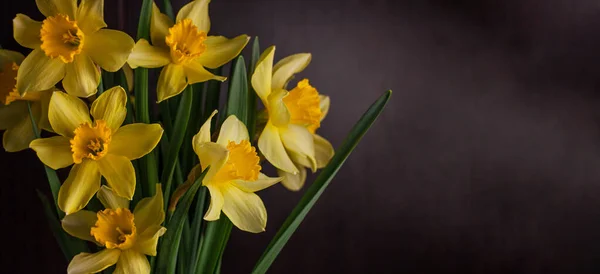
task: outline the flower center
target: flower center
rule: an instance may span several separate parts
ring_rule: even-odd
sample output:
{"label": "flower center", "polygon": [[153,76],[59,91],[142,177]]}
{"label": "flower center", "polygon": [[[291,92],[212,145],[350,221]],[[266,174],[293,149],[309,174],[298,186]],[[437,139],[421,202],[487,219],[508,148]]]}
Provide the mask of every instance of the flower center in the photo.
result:
{"label": "flower center", "polygon": [[55,16],[47,17],[43,22],[40,32],[41,42],[42,40],[41,48],[45,53],[48,56],[52,58],[60,57],[63,62],[68,63],[72,62],[75,56],[81,52],[84,44],[84,35],[77,25],[76,21],[71,21],[67,15],[58,14]]}
{"label": "flower center", "polygon": [[320,121],[322,114],[320,107],[320,100],[318,91],[310,85],[308,79],[304,79],[298,83],[296,87],[290,91],[288,95],[283,100],[291,116],[291,123],[306,126],[313,134],[320,126]]}
{"label": "flower center", "polygon": [[170,47],[170,52],[172,61],[178,64],[191,61],[202,54],[206,48],[204,42],[207,38],[207,34],[197,28],[190,19],[184,19],[177,23],[169,29],[169,33],[165,39],[166,44]]}
{"label": "flower center", "polygon": [[4,66],[0,72],[0,100],[4,105],[8,105],[13,102],[17,100],[21,100],[34,101],[40,100],[40,92],[28,92],[22,97],[19,93],[16,88],[16,80],[17,74],[19,67],[16,63],[12,62],[7,62]]}
{"label": "flower center", "polygon": [[261,167],[259,164],[259,158],[255,149],[246,139],[237,144],[231,140],[226,147],[229,151],[229,157],[225,165],[217,172],[213,178],[213,181],[220,182],[225,182],[234,180],[257,181]]}
{"label": "flower center", "polygon": [[123,250],[127,249],[133,246],[137,235],[136,232],[136,228],[134,222],[134,216],[129,209],[123,208],[119,208],[115,210],[111,209],[107,209],[97,212],[97,220],[94,227],[91,228],[90,234],[102,245],[106,246],[106,248],[111,249],[117,248]]}
{"label": "flower center", "polygon": [[106,122],[102,120],[96,120],[93,128],[89,123],[85,123],[76,128],[74,132],[75,134],[74,138],[70,140],[74,163],[78,164],[82,162],[83,158],[87,158],[95,160],[98,160],[103,157],[106,153],[111,140],[111,129],[106,126]]}

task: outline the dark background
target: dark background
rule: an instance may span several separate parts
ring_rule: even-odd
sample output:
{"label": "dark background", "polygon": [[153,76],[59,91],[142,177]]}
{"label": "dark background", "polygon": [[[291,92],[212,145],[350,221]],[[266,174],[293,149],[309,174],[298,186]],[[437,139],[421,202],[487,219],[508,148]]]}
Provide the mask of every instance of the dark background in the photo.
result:
{"label": "dark background", "polygon": [[[395,90],[390,103],[272,266],[271,273],[594,273],[600,271],[600,101],[598,94],[600,51],[600,2],[588,0],[416,1],[370,0],[306,1],[215,0],[211,5],[212,33],[231,37],[243,33],[260,37],[262,47],[277,44],[276,60],[296,52],[313,52],[313,63],[299,77],[308,77],[321,93],[331,95],[333,106],[320,132],[337,147],[356,120],[385,89]],[[0,220],[2,224],[0,266],[9,273],[64,273],[66,266],[43,217],[34,189],[48,190],[42,168],[31,151],[15,154],[0,153],[2,184],[0,195]],[[234,230],[223,263],[223,273],[248,273],[275,232],[302,195],[277,186],[261,192],[270,216],[266,233],[255,235]],[[135,29],[140,1],[106,0],[106,17],[110,27],[126,26],[130,33]],[[1,41],[5,48],[20,49],[12,39],[11,20],[18,11],[40,19],[33,0],[5,4],[0,11]],[[124,9],[122,21],[116,12],[119,2]],[[184,1],[174,1],[177,10]]]}

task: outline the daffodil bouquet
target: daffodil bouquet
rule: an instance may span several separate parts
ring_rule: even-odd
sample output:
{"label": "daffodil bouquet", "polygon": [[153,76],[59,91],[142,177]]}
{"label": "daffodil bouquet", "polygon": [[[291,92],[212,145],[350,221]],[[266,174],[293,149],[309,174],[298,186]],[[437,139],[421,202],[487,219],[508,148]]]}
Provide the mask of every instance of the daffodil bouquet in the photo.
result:
{"label": "daffodil bouquet", "polygon": [[[53,201],[39,192],[49,224],[65,257],[69,260],[67,273],[219,273],[223,255],[232,227],[255,234],[265,231],[268,213],[257,192],[279,183],[294,192],[304,187],[308,168],[313,173],[323,169],[267,247],[252,272],[264,274],[361,138],[383,109],[391,94],[387,91],[366,112],[337,151],[317,132],[330,107],[330,98],[322,94],[306,79],[295,82],[290,81],[310,64],[311,53],[299,53],[275,61],[275,45],[260,52],[258,39],[254,38],[248,65],[240,54],[250,40],[246,34],[232,38],[210,35],[209,0],[192,0],[174,15],[168,0],[161,3],[163,12],[153,1],[143,0],[136,41],[124,32],[107,28],[104,18],[104,0],[35,0],[45,19],[37,21],[23,14],[17,14],[13,21],[15,41],[31,50],[27,55],[4,49],[0,49],[0,127],[4,129],[3,146],[10,153],[31,148],[45,167]],[[148,70],[161,69],[157,80],[150,79]],[[277,171],[266,175],[262,167],[270,163]],[[55,170],[70,169],[66,178],[59,178]],[[219,110],[220,100],[226,96],[224,109]],[[221,91],[221,84],[228,80],[227,91]]]}

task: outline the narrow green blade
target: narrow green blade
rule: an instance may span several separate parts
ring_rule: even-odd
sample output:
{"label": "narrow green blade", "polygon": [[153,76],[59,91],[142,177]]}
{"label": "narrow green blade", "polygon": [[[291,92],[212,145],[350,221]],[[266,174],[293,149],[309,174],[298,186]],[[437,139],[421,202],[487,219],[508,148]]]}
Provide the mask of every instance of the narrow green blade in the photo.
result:
{"label": "narrow green blade", "polygon": [[324,168],[313,184],[309,187],[304,195],[277,233],[268,246],[255,266],[252,274],[265,273],[266,272],[305,217],[334,177],[350,154],[373,123],[383,110],[392,93],[391,90],[386,92],[366,111],[347,136],[343,143],[325,169]]}
{"label": "narrow green blade", "polygon": [[248,86],[249,90],[248,97],[248,104],[247,109],[249,114],[248,118],[247,126],[249,133],[251,143],[254,140],[256,128],[257,102],[257,97],[256,93],[253,89],[250,81],[260,57],[260,50],[259,41],[258,37],[255,37],[252,48],[252,54],[250,63],[248,71]]}
{"label": "narrow green blade", "polygon": [[48,222],[48,224],[61,250],[65,256],[68,262],[76,255],[82,252],[89,252],[88,248],[85,242],[81,240],[75,238],[67,234],[62,228],[60,222],[56,217],[51,208],[50,202],[44,194],[40,191],[36,189],[37,194],[42,204],[44,213]]}
{"label": "narrow green blade", "polygon": [[[172,181],[179,156],[179,151],[182,145],[188,123],[192,105],[193,97],[193,91],[191,86],[188,86],[184,91],[182,96],[173,127],[173,132],[169,141],[170,141],[168,153],[163,167],[161,180],[165,185],[164,189],[165,197],[170,197]],[[169,199],[165,199],[165,211],[167,208]]]}
{"label": "narrow green blade", "polygon": [[239,56],[236,61],[233,69],[232,70],[232,75],[230,78],[226,117],[231,115],[235,115],[242,123],[247,124],[248,118],[248,82],[246,74],[246,68],[243,56]]}
{"label": "narrow green blade", "polygon": [[187,191],[179,202],[171,218],[171,220],[167,225],[167,231],[162,239],[159,250],[160,251],[158,255],[157,273],[160,274],[166,273],[171,274],[175,273],[178,253],[183,227],[193,200],[198,190],[202,185],[202,181],[209,168],[207,168],[198,178]]}

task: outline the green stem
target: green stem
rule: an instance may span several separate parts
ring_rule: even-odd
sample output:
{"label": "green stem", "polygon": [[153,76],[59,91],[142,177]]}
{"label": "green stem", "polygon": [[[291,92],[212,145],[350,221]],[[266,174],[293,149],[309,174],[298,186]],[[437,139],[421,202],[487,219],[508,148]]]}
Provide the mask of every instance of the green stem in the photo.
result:
{"label": "green stem", "polygon": [[[168,151],[162,172],[161,182],[165,183],[164,192],[164,197],[170,197],[171,187],[180,149],[182,145],[191,110],[193,95],[193,90],[191,86],[188,86],[184,91],[182,96],[173,128],[173,132],[169,142],[170,142]],[[169,199],[165,199],[165,211],[167,208]]]}

